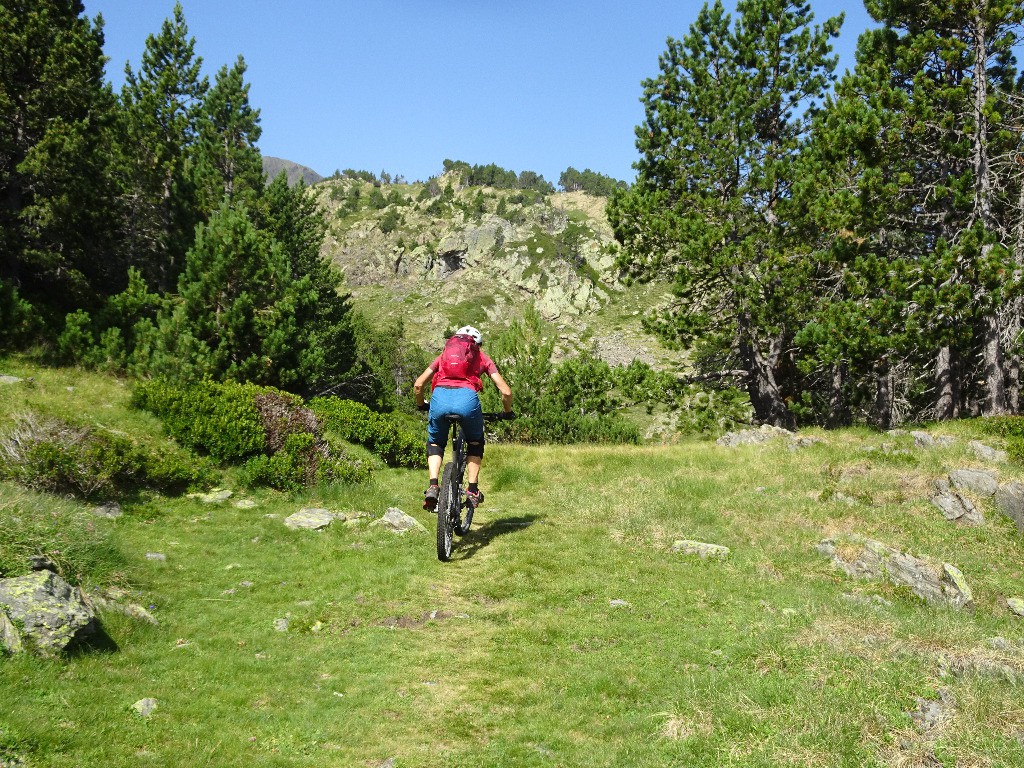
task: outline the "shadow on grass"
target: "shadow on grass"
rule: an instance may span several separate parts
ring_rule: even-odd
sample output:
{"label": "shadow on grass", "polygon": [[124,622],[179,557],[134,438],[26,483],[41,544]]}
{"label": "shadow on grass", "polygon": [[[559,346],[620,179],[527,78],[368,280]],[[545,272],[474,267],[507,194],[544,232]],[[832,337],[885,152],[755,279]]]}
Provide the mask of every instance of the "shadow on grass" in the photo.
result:
{"label": "shadow on grass", "polygon": [[452,560],[461,560],[470,558],[487,546],[497,537],[522,531],[541,520],[538,515],[523,515],[521,516],[499,518],[474,527],[461,539],[461,543],[454,546]]}
{"label": "shadow on grass", "polygon": [[100,622],[96,620],[93,632],[83,637],[70,648],[67,655],[73,657],[96,653],[103,654],[112,654],[118,652],[120,648],[116,642],[106,631]]}

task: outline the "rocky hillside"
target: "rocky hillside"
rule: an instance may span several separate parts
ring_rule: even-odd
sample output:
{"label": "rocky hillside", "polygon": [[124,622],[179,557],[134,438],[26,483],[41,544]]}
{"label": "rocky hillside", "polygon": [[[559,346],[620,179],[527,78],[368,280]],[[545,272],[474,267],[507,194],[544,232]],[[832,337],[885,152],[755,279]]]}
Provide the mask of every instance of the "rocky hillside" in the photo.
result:
{"label": "rocky hillside", "polygon": [[665,287],[627,287],[620,282],[615,264],[617,249],[604,211],[607,200],[577,192],[542,195],[533,192],[459,186],[458,179],[448,174],[425,184],[376,185],[360,180],[331,178],[314,187],[330,223],[324,253],[342,269],[357,306],[379,319],[402,317],[411,338],[429,346],[439,343],[446,330],[470,322],[491,329],[504,326],[533,305],[558,336],[560,354],[587,348],[613,364],[639,359],[657,365],[673,365],[677,358],[640,330],[640,316],[665,298]]}

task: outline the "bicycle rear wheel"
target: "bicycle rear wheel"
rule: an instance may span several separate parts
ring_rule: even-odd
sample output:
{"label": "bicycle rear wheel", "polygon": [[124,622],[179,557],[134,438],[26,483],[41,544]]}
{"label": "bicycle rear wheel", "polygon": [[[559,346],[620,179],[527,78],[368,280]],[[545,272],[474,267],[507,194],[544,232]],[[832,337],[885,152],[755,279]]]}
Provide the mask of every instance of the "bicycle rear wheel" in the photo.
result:
{"label": "bicycle rear wheel", "polygon": [[444,562],[449,561],[452,553],[453,533],[458,523],[458,507],[459,503],[458,490],[455,486],[455,462],[450,462],[445,465],[442,475],[437,508],[437,553],[438,559]]}

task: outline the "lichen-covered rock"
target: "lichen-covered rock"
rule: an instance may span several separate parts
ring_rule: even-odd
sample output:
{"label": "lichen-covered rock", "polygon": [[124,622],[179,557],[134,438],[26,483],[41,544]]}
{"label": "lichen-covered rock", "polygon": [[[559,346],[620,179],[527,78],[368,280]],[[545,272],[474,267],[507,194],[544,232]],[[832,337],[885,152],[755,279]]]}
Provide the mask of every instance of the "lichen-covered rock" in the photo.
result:
{"label": "lichen-covered rock", "polygon": [[920,448],[936,448],[949,447],[955,444],[955,440],[952,436],[943,435],[933,436],[926,432],[920,431],[910,431],[910,436],[914,438],[915,445]]}
{"label": "lichen-covered rock", "polygon": [[15,626],[10,620],[6,613],[6,609],[0,608],[0,653],[19,653],[23,648],[21,638]]}
{"label": "lichen-covered rock", "polygon": [[73,643],[92,632],[94,628],[94,613],[83,601],[77,589],[73,588],[58,575],[49,571],[39,571],[28,575],[0,580],[0,605],[17,628],[24,644],[37,649],[40,654],[50,656],[56,655],[68,649]]}
{"label": "lichen-covered rock", "polygon": [[1007,606],[1012,613],[1020,617],[1024,617],[1024,599],[1015,597],[1007,599]]}
{"label": "lichen-covered rock", "polygon": [[907,588],[930,604],[945,605],[959,609],[973,607],[973,594],[962,573],[953,564],[939,563],[929,558],[918,558],[871,539],[855,535],[847,535],[837,538],[824,540],[818,544],[818,551],[830,557],[835,565],[850,576],[856,578],[883,579]]}

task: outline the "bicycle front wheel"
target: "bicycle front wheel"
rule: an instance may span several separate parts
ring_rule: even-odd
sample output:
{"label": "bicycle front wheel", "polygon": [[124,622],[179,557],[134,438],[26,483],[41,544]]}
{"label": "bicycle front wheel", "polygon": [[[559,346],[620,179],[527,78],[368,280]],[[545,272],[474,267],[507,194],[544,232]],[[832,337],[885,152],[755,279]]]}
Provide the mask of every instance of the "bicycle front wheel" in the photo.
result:
{"label": "bicycle front wheel", "polygon": [[455,462],[449,462],[444,468],[441,479],[437,509],[437,555],[439,560],[446,562],[451,559],[453,540],[453,533],[458,521],[458,507],[459,503],[458,490],[455,486]]}

